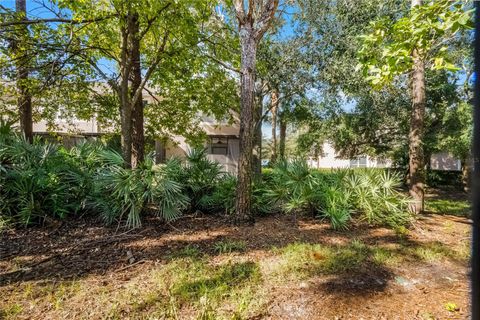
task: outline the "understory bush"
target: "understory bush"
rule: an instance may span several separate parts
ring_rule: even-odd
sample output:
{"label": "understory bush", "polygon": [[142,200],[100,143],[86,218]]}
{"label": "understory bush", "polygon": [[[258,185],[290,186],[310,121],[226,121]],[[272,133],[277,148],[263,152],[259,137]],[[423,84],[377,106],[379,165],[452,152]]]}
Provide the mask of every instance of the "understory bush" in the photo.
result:
{"label": "understory bush", "polygon": [[[234,214],[237,178],[223,172],[219,164],[208,159],[204,149],[192,149],[184,160],[172,158],[163,164],[156,165],[151,154],[134,169],[125,168],[122,157],[118,152],[99,142],[81,144],[69,149],[36,139],[31,144],[0,126],[0,223],[2,227],[7,223],[24,224],[40,223],[50,218],[62,218],[80,213],[91,213],[99,216],[107,223],[124,221],[128,227],[140,226],[142,214],[152,213],[167,221],[177,218],[184,212],[201,211],[207,213]],[[333,228],[345,228],[353,217],[365,220],[371,224],[403,225],[408,222],[407,199],[398,191],[401,181],[399,176],[384,170],[344,170],[322,171],[310,169],[305,161],[296,160],[291,162],[278,162],[261,181],[256,181],[252,187],[252,213],[257,215],[275,212],[283,212],[294,215],[308,214],[329,220]]]}
{"label": "understory bush", "polygon": [[177,181],[176,172],[180,171],[174,161],[162,166],[155,166],[151,155],[135,169],[128,169],[124,167],[123,159],[119,153],[99,143],[84,143],[68,150],[61,146],[36,139],[31,144],[19,137],[9,134],[0,136],[0,220],[2,224],[6,222],[25,225],[42,222],[49,218],[63,218],[69,214],[73,215],[79,212],[91,212],[99,215],[108,223],[125,220],[128,227],[136,227],[140,225],[142,212],[153,212],[168,221],[177,218],[187,207],[190,201],[181,182]]}
{"label": "understory bush", "polygon": [[305,161],[296,160],[291,162],[280,162],[273,169],[270,175],[266,195],[271,199],[271,205],[286,213],[309,213],[329,219],[333,228],[345,228],[353,215],[357,216],[372,224],[386,224],[392,226],[402,225],[408,222],[410,216],[408,212],[408,202],[406,197],[398,191],[401,184],[401,176],[384,170],[366,169],[341,169],[329,171],[311,170]]}
{"label": "understory bush", "polygon": [[36,139],[31,144],[20,138],[7,138],[0,142],[1,185],[0,190],[2,201],[1,213],[4,219],[12,220],[27,224],[43,220],[49,216],[62,218],[71,212],[78,212],[79,204],[75,195],[71,191],[71,182],[69,178],[70,163],[64,160],[64,156],[57,145],[42,142]]}
{"label": "understory bush", "polygon": [[147,211],[152,212],[168,221],[178,218],[189,202],[189,198],[183,191],[183,186],[172,178],[170,168],[155,166],[152,157],[147,157],[143,163],[133,169],[124,168],[122,156],[114,151],[102,152],[104,159],[104,166],[100,167],[94,176],[95,181],[92,192],[88,195],[88,204],[93,210],[98,212],[107,223],[126,217],[127,226],[134,227],[141,225],[141,213]]}

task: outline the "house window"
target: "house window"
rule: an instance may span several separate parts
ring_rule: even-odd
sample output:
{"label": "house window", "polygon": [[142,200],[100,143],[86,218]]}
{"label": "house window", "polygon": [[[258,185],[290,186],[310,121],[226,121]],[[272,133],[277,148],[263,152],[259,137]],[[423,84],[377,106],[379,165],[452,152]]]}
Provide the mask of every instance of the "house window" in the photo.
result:
{"label": "house window", "polygon": [[367,166],[367,157],[365,156],[361,156],[350,160],[350,167],[353,168],[366,168]]}
{"label": "house window", "polygon": [[210,139],[209,153],[211,154],[220,155],[227,155],[228,153],[228,138],[219,138],[215,137]]}

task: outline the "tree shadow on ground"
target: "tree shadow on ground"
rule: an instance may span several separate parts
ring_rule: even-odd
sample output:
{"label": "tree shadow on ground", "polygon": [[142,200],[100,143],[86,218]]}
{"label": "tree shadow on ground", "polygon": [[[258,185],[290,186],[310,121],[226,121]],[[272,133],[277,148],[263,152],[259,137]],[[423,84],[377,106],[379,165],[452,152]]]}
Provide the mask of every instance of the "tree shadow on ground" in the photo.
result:
{"label": "tree shadow on ground", "polygon": [[[93,220],[72,220],[57,229],[34,228],[4,233],[0,239],[0,286],[29,281],[59,281],[84,278],[90,276],[112,274],[121,274],[128,269],[144,263],[166,263],[182,250],[193,246],[203,255],[213,256],[219,254],[215,249],[215,243],[227,240],[240,240],[246,243],[245,254],[256,252],[270,252],[273,247],[284,247],[297,242],[313,243],[325,246],[348,246],[352,239],[360,239],[363,243],[373,245],[399,243],[399,239],[392,230],[381,228],[360,228],[347,231],[335,231],[330,229],[328,225],[309,218],[301,219],[297,225],[292,224],[287,216],[271,216],[259,219],[254,226],[234,226],[216,216],[201,216],[184,219],[168,225],[154,219],[146,220],[143,228],[129,231],[120,231],[113,227],[103,227]],[[367,294],[383,290],[394,273],[386,266],[373,264],[369,259],[352,267],[347,265],[357,258],[357,253],[354,249],[352,253],[339,251],[337,255],[333,252],[330,260],[313,271],[309,276],[324,274],[335,274],[331,280],[322,284],[322,289],[334,293],[336,285],[345,286],[354,294]],[[403,248],[411,248],[411,250],[391,249],[392,254],[406,255],[413,261],[419,258],[415,250],[429,245],[411,240],[404,240]],[[454,257],[453,253],[438,245],[435,250],[436,254]],[[134,263],[128,261],[133,255]],[[367,252],[367,256],[371,256],[372,252]],[[345,270],[335,273],[340,268]],[[345,288],[338,288],[339,292]]]}

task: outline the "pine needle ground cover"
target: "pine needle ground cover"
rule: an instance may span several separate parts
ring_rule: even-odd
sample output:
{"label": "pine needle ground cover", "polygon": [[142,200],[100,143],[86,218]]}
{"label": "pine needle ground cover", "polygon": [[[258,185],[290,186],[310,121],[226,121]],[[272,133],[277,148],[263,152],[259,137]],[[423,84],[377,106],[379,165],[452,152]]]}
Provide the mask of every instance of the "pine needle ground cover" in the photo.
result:
{"label": "pine needle ground cover", "polygon": [[98,224],[94,219],[66,220],[48,226],[6,230],[1,234],[0,281],[0,317],[7,319],[87,319],[299,319],[368,318],[443,319],[468,317],[468,292],[469,226],[467,218],[444,213],[426,215],[415,222],[415,228],[389,228],[369,225],[367,221],[354,223],[348,230],[333,230],[327,220],[323,223],[312,217],[299,216],[295,225],[290,215],[277,214],[258,218],[254,226],[233,226],[226,221],[210,215],[189,216],[166,224],[153,216],[144,221],[141,227],[134,230]]}

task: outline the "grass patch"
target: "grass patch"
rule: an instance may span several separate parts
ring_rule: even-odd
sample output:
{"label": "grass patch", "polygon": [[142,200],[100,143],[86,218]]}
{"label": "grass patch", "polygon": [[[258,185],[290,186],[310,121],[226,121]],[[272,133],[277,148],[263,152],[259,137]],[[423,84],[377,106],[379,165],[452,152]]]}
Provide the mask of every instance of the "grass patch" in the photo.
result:
{"label": "grass patch", "polygon": [[174,286],[172,292],[186,301],[192,302],[203,297],[216,300],[221,299],[221,296],[228,295],[230,290],[236,287],[241,287],[246,284],[258,283],[260,279],[260,273],[257,264],[250,262],[241,262],[243,263],[228,264],[217,267],[208,267],[198,270],[196,276],[190,277],[184,281],[177,282]]}
{"label": "grass patch", "polygon": [[430,262],[434,262],[439,261],[443,259],[448,259],[465,262],[469,259],[470,255],[470,251],[468,243],[463,243],[459,246],[453,249],[440,242],[432,242],[430,243],[426,243],[421,245],[413,248],[406,248],[407,253],[423,261]]}
{"label": "grass patch", "polygon": [[20,304],[14,303],[0,308],[0,319],[15,319],[17,315],[18,315],[22,312],[23,308]]}
{"label": "grass patch", "polygon": [[279,254],[281,259],[280,268],[281,273],[293,275],[302,278],[313,276],[317,274],[337,274],[360,269],[369,256],[370,249],[364,244],[358,240],[354,240],[346,246],[326,246],[318,244],[302,243],[294,243],[280,249],[276,249]]}
{"label": "grass patch", "polygon": [[360,271],[367,265],[372,265],[386,267],[395,267],[406,261],[415,262],[415,261],[436,262],[445,259],[462,262],[466,262],[470,256],[468,243],[463,243],[455,248],[451,248],[439,242],[423,243],[408,246],[404,245],[396,247],[386,247],[371,245],[367,245],[358,240],[353,240],[349,244],[341,246],[330,246],[318,244],[304,243],[294,243],[279,249],[275,249],[279,256],[280,260],[279,265],[274,272],[289,277],[304,279],[321,274],[339,274]]}
{"label": "grass patch", "polygon": [[387,266],[396,266],[400,264],[404,259],[398,254],[390,249],[379,247],[375,247],[371,249],[371,256],[372,260],[376,265]]}
{"label": "grass patch", "polygon": [[169,259],[188,258],[197,259],[195,258],[200,258],[203,254],[199,247],[195,245],[188,245],[180,249],[175,251],[168,256]]}
{"label": "grass patch", "polygon": [[461,200],[437,199],[430,199],[426,201],[426,210],[432,212],[439,214],[447,214],[457,216],[465,217],[469,217],[471,213],[471,206],[468,200]]}
{"label": "grass patch", "polygon": [[245,251],[246,247],[246,243],[243,241],[224,240],[226,241],[220,241],[215,243],[214,247],[214,251],[218,254],[230,253],[235,252],[241,252]]}
{"label": "grass patch", "polygon": [[[197,319],[231,319],[234,314],[237,319],[243,319],[253,312],[261,310],[262,302],[262,296],[257,293],[261,288],[262,278],[259,266],[255,263],[250,261],[236,262],[229,262],[219,265],[211,265],[206,258],[198,258],[186,257],[172,260],[167,264],[152,272],[147,280],[150,285],[149,290],[138,293],[132,291],[130,294],[133,308],[138,312],[147,312],[161,318],[175,318],[175,314],[183,308],[195,310]],[[129,297],[123,297],[121,301],[129,301]]]}

